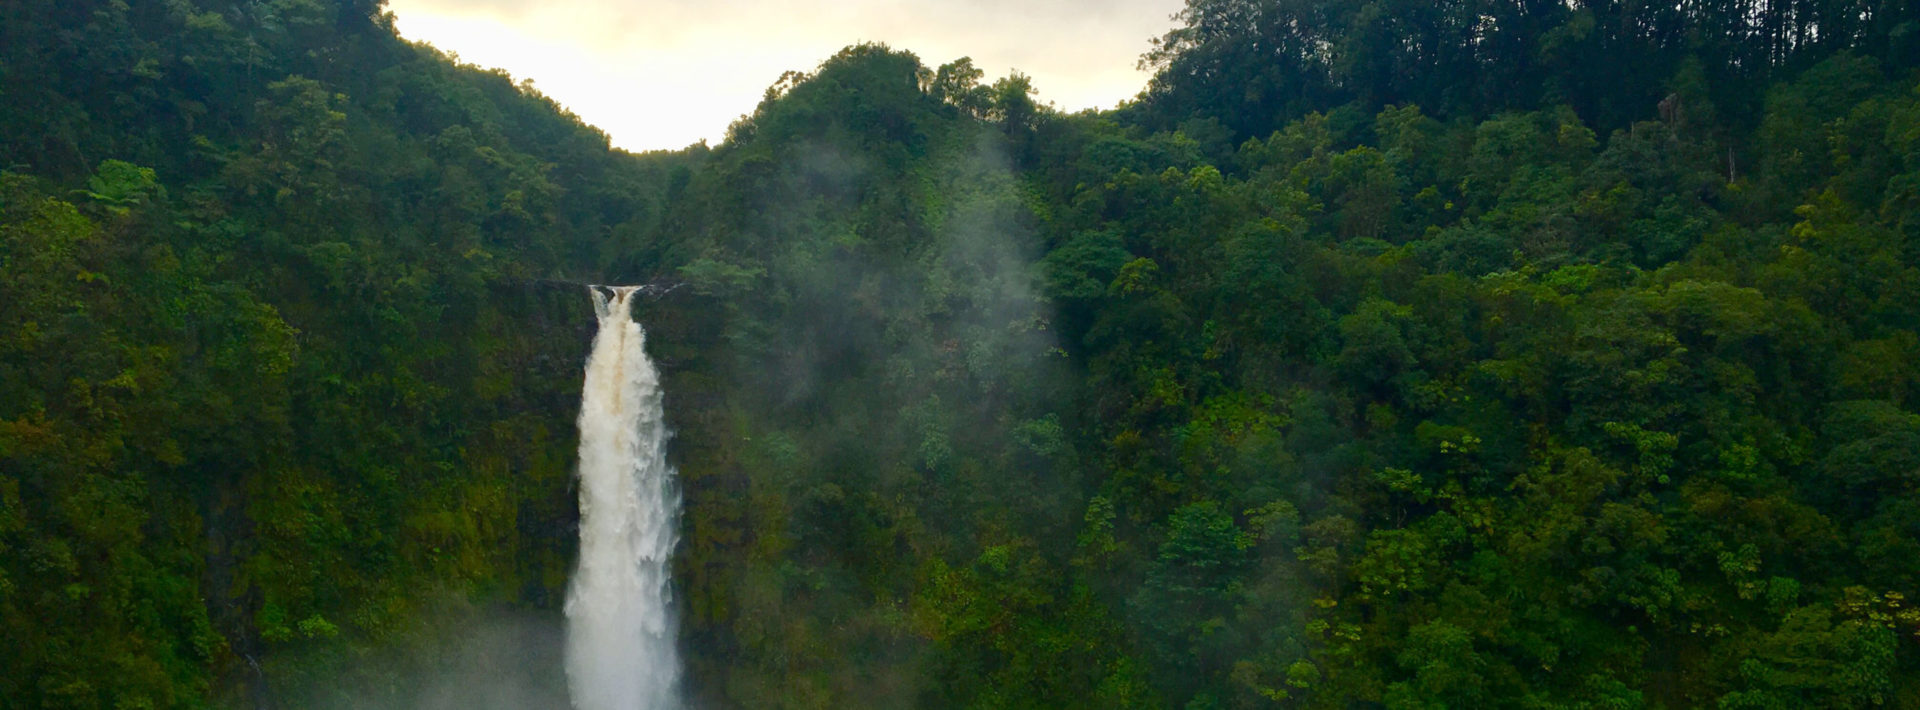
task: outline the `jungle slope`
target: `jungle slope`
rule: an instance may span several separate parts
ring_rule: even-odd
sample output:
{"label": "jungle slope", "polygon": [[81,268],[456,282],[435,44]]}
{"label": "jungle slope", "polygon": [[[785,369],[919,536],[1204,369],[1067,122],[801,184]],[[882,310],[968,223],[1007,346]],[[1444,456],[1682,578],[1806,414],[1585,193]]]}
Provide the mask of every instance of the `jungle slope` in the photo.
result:
{"label": "jungle slope", "polygon": [[590,318],[572,280],[676,279],[688,285],[643,313],[664,371],[688,513],[677,569],[694,698],[711,707],[1350,707],[1920,706],[1920,414],[1920,271],[1920,34],[1910,2],[1689,5],[1196,0],[1147,58],[1159,72],[1140,100],[1112,113],[1063,114],[1039,104],[1018,74],[987,84],[965,60],[930,69],[909,53],[861,45],[779,81],[717,148],[629,157],[534,92],[399,41],[373,3],[15,3],[1,10],[4,190],[0,198],[0,628],[26,659],[0,670],[0,695],[31,707],[301,703],[319,686],[405,697],[409,671],[368,662],[468,608],[556,609],[572,557],[571,419]]}

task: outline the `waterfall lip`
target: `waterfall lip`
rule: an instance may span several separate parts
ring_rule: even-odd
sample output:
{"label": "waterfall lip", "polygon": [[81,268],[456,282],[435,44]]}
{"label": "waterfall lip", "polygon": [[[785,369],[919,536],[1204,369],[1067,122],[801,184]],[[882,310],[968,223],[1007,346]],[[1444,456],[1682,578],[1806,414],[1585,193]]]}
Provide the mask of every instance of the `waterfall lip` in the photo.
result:
{"label": "waterfall lip", "polygon": [[597,294],[603,289],[609,292],[616,298],[629,296],[636,293],[648,298],[657,299],[668,295],[686,284],[679,282],[657,282],[635,285],[621,285],[588,283],[583,285]]}

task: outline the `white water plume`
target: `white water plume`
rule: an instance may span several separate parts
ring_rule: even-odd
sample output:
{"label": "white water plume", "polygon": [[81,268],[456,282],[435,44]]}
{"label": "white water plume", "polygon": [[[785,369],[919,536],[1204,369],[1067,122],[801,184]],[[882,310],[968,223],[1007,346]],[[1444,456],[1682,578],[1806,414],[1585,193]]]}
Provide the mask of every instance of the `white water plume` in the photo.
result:
{"label": "white water plume", "polygon": [[599,324],[586,367],[579,426],[580,556],[565,606],[568,625],[566,661],[572,705],[579,710],[665,710],[681,706],[675,621],[670,610],[669,562],[677,537],[680,501],[665,454],[666,433],[659,373],[644,352],[645,331],[631,317],[633,296],[641,287],[590,287]]}

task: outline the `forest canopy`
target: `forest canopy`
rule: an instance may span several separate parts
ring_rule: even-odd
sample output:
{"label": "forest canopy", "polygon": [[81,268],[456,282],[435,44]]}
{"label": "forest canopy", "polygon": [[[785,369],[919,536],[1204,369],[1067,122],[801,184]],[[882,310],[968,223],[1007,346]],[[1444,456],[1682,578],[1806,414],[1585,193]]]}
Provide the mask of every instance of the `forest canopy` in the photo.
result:
{"label": "forest canopy", "polygon": [[780,78],[718,145],[632,155],[528,85],[401,40],[378,0],[16,0],[0,5],[0,631],[0,705],[29,708],[415,706],[447,625],[503,614],[557,616],[575,553],[574,413],[592,319],[581,283],[684,282],[638,311],[663,372],[686,513],[674,574],[691,703],[699,707],[1399,708],[1920,707],[1920,39],[1920,6],[1910,1],[1190,0],[1172,32],[1141,47],[1152,81],[1116,111],[1061,112],[1030,79],[865,43]]}

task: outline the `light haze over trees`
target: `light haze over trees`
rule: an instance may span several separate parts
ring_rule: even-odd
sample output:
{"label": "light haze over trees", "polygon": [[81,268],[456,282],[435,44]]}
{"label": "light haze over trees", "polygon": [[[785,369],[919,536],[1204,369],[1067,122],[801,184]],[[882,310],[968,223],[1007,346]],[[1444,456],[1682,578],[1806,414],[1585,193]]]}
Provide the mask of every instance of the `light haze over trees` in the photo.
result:
{"label": "light haze over trees", "polygon": [[495,614],[556,614],[576,552],[573,419],[592,320],[575,282],[685,281],[685,289],[640,307],[665,384],[686,510],[674,574],[691,702],[700,707],[1915,707],[1920,699],[1920,126],[1920,6],[1835,0],[1687,3],[1196,0],[1142,59],[1159,72],[1138,100],[1110,113],[1060,114],[1019,74],[990,80],[963,59],[937,66],[880,45],[859,45],[782,78],[716,147],[630,156],[529,88],[398,40],[377,2],[329,0],[22,1],[0,5],[0,639],[0,699],[23,708],[404,705],[450,653],[438,631]]}

